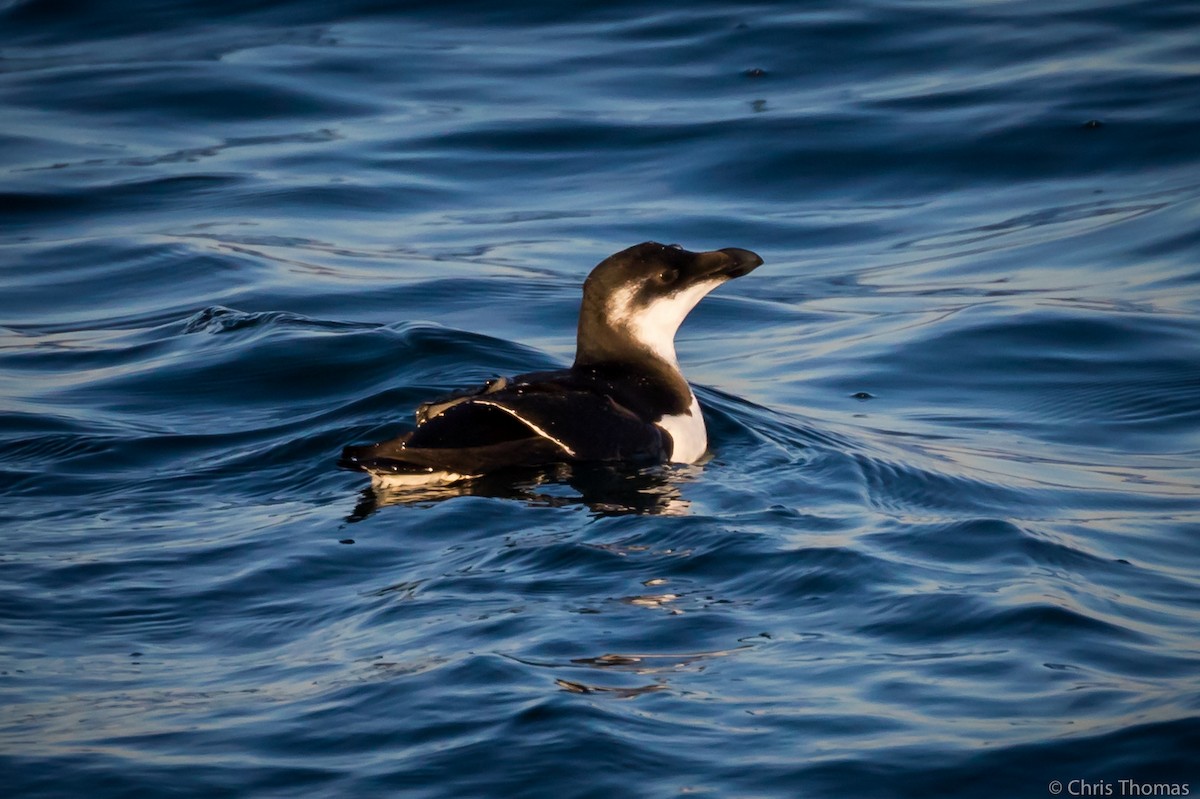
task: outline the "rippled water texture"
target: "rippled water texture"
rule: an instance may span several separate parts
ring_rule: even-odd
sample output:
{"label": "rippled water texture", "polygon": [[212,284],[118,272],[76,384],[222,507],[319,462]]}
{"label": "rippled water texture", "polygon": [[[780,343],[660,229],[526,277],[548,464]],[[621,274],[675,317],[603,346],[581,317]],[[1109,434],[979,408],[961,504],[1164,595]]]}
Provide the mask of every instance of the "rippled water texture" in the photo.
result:
{"label": "rippled water texture", "polygon": [[[1189,1],[696,4],[657,12],[638,5],[347,4],[0,1],[0,772],[6,796],[837,797],[1026,796],[1135,795],[1123,780],[1200,792],[1200,6]],[[757,250],[767,264],[704,301],[681,331],[678,350],[707,415],[713,458],[699,467],[538,472],[417,495],[371,493],[362,475],[337,469],[340,447],[402,432],[419,400],[459,385],[570,362],[581,278],[602,257],[642,240]]]}

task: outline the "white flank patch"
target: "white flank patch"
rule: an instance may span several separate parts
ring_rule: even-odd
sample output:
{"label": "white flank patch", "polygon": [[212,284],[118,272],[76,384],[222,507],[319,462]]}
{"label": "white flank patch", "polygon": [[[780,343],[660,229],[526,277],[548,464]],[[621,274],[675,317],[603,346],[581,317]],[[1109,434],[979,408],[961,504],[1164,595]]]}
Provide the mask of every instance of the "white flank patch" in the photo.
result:
{"label": "white flank patch", "polygon": [[666,416],[656,424],[671,436],[673,443],[670,461],[677,463],[694,463],[702,458],[708,447],[706,428],[698,401],[693,394],[689,410],[683,414]]}
{"label": "white flank patch", "polygon": [[709,293],[725,281],[717,279],[696,284],[682,291],[660,299],[641,307],[634,307],[632,301],[634,289],[623,289],[614,293],[610,299],[607,307],[610,323],[628,330],[632,338],[670,364],[678,366],[674,343],[676,332],[690,311]]}
{"label": "white flank patch", "polygon": [[397,489],[443,485],[477,477],[479,475],[467,475],[451,472],[416,473],[370,472],[373,486],[384,489]]}

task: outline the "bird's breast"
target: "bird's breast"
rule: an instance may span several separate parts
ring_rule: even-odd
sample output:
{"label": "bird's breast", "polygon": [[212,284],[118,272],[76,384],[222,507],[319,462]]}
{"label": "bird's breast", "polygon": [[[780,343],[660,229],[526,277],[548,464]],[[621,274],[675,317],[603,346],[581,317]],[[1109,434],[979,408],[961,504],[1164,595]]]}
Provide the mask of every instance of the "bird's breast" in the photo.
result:
{"label": "bird's breast", "polygon": [[693,394],[689,409],[681,414],[665,416],[656,423],[659,428],[669,434],[673,443],[669,460],[678,463],[693,463],[701,459],[708,447],[706,428],[698,401]]}

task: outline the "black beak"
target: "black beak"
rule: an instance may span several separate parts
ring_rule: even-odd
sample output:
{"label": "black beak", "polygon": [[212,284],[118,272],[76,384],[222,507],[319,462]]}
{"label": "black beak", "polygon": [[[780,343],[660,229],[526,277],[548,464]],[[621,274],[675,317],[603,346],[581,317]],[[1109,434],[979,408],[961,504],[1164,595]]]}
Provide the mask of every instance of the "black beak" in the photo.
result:
{"label": "black beak", "polygon": [[731,260],[731,264],[719,271],[732,279],[743,276],[751,272],[763,263],[763,259],[754,252],[739,248],[723,248],[717,252],[725,254]]}

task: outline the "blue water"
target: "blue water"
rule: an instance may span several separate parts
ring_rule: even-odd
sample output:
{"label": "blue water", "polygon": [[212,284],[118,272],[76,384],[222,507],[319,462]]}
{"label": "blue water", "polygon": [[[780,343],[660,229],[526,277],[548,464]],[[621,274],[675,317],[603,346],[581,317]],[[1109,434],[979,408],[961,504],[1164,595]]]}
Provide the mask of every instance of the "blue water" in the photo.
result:
{"label": "blue water", "polygon": [[[1200,8],[1191,1],[693,3],[676,11],[631,4],[385,4],[273,0],[236,4],[8,0],[0,5],[0,777],[9,797],[667,797],[1028,797],[1135,794],[1133,784],[1200,791]],[[418,401],[456,386],[570,362],[581,278],[605,255],[649,239],[700,249],[735,246],[760,252],[767,264],[705,300],[680,331],[679,354],[707,415],[713,459],[696,467],[531,476],[421,495],[374,495],[362,475],[337,469],[339,448],[403,432]]]}

